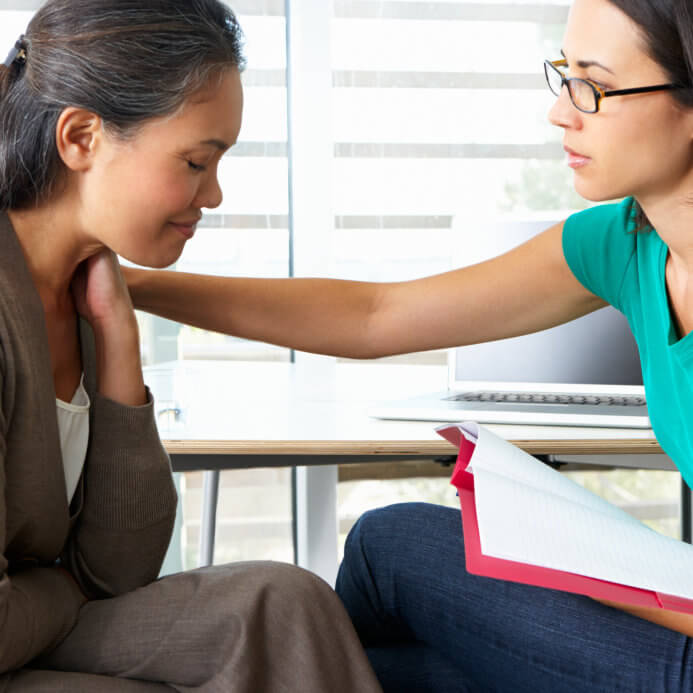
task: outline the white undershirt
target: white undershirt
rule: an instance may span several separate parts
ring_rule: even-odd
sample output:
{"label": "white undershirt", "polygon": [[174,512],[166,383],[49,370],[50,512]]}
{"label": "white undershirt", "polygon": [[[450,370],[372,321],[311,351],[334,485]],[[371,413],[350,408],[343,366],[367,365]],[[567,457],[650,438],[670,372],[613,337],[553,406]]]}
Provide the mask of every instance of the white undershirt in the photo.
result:
{"label": "white undershirt", "polygon": [[84,375],[84,374],[70,404],[56,398],[58,424],[68,504],[72,499],[86,459],[89,431],[89,414],[90,402],[89,397],[84,387]]}

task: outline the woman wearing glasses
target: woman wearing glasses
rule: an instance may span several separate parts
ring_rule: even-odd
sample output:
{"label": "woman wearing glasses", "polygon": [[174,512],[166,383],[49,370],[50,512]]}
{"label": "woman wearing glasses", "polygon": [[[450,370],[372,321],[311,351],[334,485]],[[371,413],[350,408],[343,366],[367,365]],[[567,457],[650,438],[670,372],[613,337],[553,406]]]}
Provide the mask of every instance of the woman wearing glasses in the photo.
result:
{"label": "woman wearing glasses", "polygon": [[[494,340],[548,328],[611,303],[626,314],[639,344],[651,419],[658,439],[690,484],[693,480],[693,373],[693,129],[693,4],[688,0],[574,0],[565,33],[562,59],[545,62],[546,81],[558,98],[548,117],[561,131],[576,190],[592,202],[626,198],[622,203],[601,205],[575,215],[509,253],[479,265],[410,282],[379,284],[309,279],[255,280],[133,271],[127,275],[135,304],[148,311],[217,331],[333,355],[364,358]],[[424,504],[407,504],[366,512],[349,535],[337,585],[385,691],[525,691],[554,693],[578,691],[693,691],[693,615],[605,604],[580,596],[467,575],[458,511]]]}

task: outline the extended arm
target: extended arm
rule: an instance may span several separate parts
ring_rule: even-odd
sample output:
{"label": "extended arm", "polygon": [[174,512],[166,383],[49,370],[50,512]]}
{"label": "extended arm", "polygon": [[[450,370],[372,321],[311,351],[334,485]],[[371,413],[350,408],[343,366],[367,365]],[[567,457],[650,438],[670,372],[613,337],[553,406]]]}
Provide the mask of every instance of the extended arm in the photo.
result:
{"label": "extended arm", "polygon": [[606,304],[578,283],[564,260],[561,241],[562,223],[496,259],[454,271],[408,282],[384,283],[355,282],[326,279],[256,279],[215,277],[172,272],[124,270],[135,307],[175,320],[210,330],[313,352],[356,358],[369,358],[488,341],[543,329],[577,317]]}

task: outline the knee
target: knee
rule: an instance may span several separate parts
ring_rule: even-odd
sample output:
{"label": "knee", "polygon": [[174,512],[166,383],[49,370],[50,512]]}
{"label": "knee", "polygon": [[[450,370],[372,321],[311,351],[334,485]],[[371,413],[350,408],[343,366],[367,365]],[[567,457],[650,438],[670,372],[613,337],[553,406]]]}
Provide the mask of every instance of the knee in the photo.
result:
{"label": "knee", "polygon": [[[359,518],[350,531],[345,542],[344,555],[340,571],[340,577],[347,573],[371,572],[386,562],[389,555],[397,554],[399,545],[408,543],[409,539],[407,527],[425,504],[415,503],[401,503],[367,511]],[[341,590],[339,577],[337,591]]]}
{"label": "knee", "polygon": [[326,600],[331,600],[335,598],[334,592],[328,583],[314,573],[297,566],[284,563],[267,561],[254,563],[253,570],[255,586],[265,593],[269,592],[277,596],[288,604],[303,605],[322,603]]}
{"label": "knee", "polygon": [[354,553],[360,554],[375,551],[380,554],[400,545],[407,545],[416,540],[417,536],[426,535],[436,531],[436,527],[442,521],[449,521],[451,512],[459,518],[459,511],[441,506],[425,503],[399,503],[365,512],[353,526],[347,538],[345,546],[345,559],[354,557]]}
{"label": "knee", "polygon": [[367,511],[359,517],[347,535],[344,552],[345,559],[352,558],[355,553],[360,554],[367,550],[368,545],[381,543],[381,541],[391,539],[401,524],[400,520],[410,511],[411,505],[402,503],[388,506]]}
{"label": "knee", "polygon": [[332,588],[318,576],[302,568],[286,563],[271,561],[247,561],[238,563],[222,564],[164,578],[161,582],[171,583],[173,589],[176,582],[182,582],[186,590],[186,602],[192,611],[213,603],[216,615],[220,618],[254,618],[256,614],[264,611],[267,606],[285,611],[333,598],[334,594]]}

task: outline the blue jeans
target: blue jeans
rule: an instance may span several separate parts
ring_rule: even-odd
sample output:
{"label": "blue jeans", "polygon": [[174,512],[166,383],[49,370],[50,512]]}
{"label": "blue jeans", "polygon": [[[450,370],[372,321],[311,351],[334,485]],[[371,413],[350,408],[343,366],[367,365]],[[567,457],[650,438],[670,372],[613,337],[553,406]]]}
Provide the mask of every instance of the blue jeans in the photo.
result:
{"label": "blue jeans", "polygon": [[688,637],[578,595],[475,576],[466,572],[459,510],[426,504],[398,504],[363,514],[348,537],[336,587],[351,617],[385,693],[463,693],[490,692],[513,693],[640,692],[649,693],[693,691],[693,652]]}

